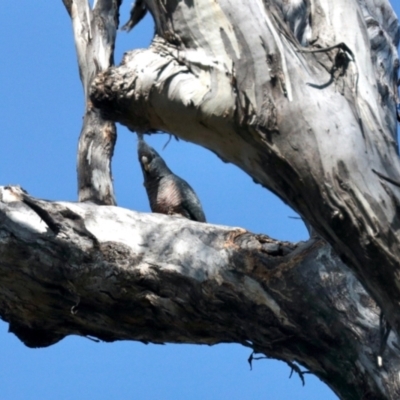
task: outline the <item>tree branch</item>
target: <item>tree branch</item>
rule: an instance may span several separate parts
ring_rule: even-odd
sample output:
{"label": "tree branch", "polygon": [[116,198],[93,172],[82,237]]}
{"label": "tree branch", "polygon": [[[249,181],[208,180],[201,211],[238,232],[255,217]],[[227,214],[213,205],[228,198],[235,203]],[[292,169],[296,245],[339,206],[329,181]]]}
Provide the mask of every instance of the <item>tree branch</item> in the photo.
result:
{"label": "tree branch", "polygon": [[[107,116],[141,132],[166,131],[210,149],[223,159],[239,166],[257,182],[270,189],[296,210],[335,250],[355,273],[380,306],[394,330],[400,333],[400,278],[398,261],[400,257],[400,188],[388,182],[400,182],[400,170],[396,134],[397,73],[398,67],[397,46],[399,38],[398,21],[387,0],[333,2],[322,0],[306,8],[303,2],[271,1],[267,8],[262,0],[246,0],[233,8],[230,1],[201,0],[189,7],[176,7],[174,0],[145,2],[155,20],[157,34],[149,48],[132,51],[126,55],[120,67],[110,69],[96,78],[90,95],[93,101]],[[388,179],[384,182],[373,171],[378,171]],[[355,35],[351,27],[357,27],[359,34]],[[298,51],[300,45],[306,47],[305,51]]]}
{"label": "tree branch", "polygon": [[[59,202],[54,203],[32,198],[15,187],[3,187],[0,192],[0,316],[10,323],[10,328],[28,347],[48,346],[71,334],[94,337],[105,341],[130,340],[158,343],[194,343],[198,344],[239,343],[269,357],[280,359],[292,365],[301,364],[321,378],[343,399],[378,398],[396,398],[399,394],[398,374],[400,367],[397,337],[392,333],[383,354],[383,368],[379,368],[376,362],[380,347],[379,310],[351,272],[322,240],[295,244],[277,241],[263,235],[255,235],[242,229],[208,225],[177,217],[154,214],[142,214],[120,208]],[[45,221],[50,219],[61,228],[57,233]]]}
{"label": "tree branch", "polygon": [[98,0],[93,3],[95,8],[91,9],[88,0],[62,0],[71,18],[72,22],[80,76],[83,85],[85,101],[85,114],[79,142],[77,169],[78,169],[78,189],[80,201],[89,201],[99,204],[114,205],[115,201],[111,171],[111,160],[116,139],[116,127],[114,123],[104,118],[93,106],[88,96],[90,86],[94,78],[99,72],[104,71],[112,65],[116,34],[119,21],[119,8],[122,0]]}

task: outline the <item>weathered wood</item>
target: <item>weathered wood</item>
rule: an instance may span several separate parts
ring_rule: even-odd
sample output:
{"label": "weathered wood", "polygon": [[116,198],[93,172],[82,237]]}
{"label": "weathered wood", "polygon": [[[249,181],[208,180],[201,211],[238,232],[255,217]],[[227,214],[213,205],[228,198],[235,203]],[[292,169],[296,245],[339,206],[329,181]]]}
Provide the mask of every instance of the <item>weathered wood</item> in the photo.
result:
{"label": "weathered wood", "polygon": [[155,19],[157,34],[150,48],[133,51],[126,55],[121,66],[110,69],[95,79],[91,95],[94,104],[110,117],[140,132],[162,130],[211,149],[223,159],[237,165],[260,183],[277,194],[290,205],[324,237],[355,273],[379,305],[395,330],[400,333],[400,239],[400,170],[396,134],[396,118],[399,27],[395,14],[387,0],[356,0],[278,1],[246,0],[234,4],[228,0],[200,0],[189,3],[175,0],[151,1],[145,3]]}
{"label": "weathered wood", "polygon": [[89,201],[99,204],[114,205],[115,201],[111,170],[111,160],[116,139],[116,128],[115,123],[107,120],[93,106],[88,96],[89,88],[94,78],[99,72],[104,71],[114,63],[113,58],[116,34],[119,22],[119,8],[122,0],[101,0],[95,1],[91,9],[88,0],[62,0],[71,18],[72,22],[80,76],[84,90],[85,104],[85,113],[79,141],[77,166],[78,174],[78,187],[79,201]]}
{"label": "weathered wood", "polygon": [[394,399],[400,396],[400,357],[397,337],[392,333],[383,353],[383,368],[378,368],[377,361],[380,347],[379,310],[352,273],[321,239],[295,244],[277,241],[263,235],[255,235],[243,229],[197,223],[184,218],[154,214],[143,214],[119,208],[82,203],[49,202],[32,198],[17,188],[6,187],[0,190],[0,316],[10,323],[10,328],[26,345],[34,347],[51,345],[70,334],[91,336],[105,341],[126,340],[160,343],[195,343],[200,344],[239,343],[259,353],[285,361],[291,366],[298,363],[317,375],[343,399]]}
{"label": "weathered wood", "polygon": [[396,132],[398,20],[386,0],[272,0],[216,1],[139,0],[126,28],[132,28],[148,9],[156,20],[156,34],[150,49],[129,52],[120,67],[107,69],[111,65],[120,1],[95,0],[92,9],[87,1],[63,0],[72,21],[86,106],[78,159],[80,200],[114,205],[110,165],[116,129],[109,119],[119,121],[140,132],[164,130],[211,149],[222,158],[239,166],[257,181],[275,192],[301,214],[330,245],[318,238],[294,245],[240,229],[202,224],[175,217],[141,214],[113,207],[99,207],[93,204],[53,203],[35,199],[16,188],[0,189],[0,316],[10,323],[10,328],[28,347],[48,346],[71,334],[91,336],[107,341],[122,340],[210,344],[237,342],[263,355],[283,360],[296,369],[296,362],[314,372],[343,399],[400,399],[399,339],[396,333],[387,329],[386,317],[396,332],[400,332],[399,213],[400,180]]}

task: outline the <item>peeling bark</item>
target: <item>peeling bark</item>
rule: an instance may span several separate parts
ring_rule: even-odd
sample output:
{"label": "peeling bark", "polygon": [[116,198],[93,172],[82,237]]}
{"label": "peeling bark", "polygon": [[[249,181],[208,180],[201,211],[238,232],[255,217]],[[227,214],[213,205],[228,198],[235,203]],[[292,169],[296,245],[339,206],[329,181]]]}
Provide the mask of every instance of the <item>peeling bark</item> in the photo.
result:
{"label": "peeling bark", "polygon": [[113,57],[115,41],[119,20],[119,8],[122,0],[98,0],[94,2],[93,8],[90,7],[88,0],[62,0],[72,21],[76,49],[78,60],[80,77],[83,85],[85,101],[85,113],[79,141],[77,166],[78,174],[78,187],[79,201],[89,201],[99,204],[115,205],[115,201],[111,170],[111,160],[116,139],[116,128],[115,123],[108,120],[101,115],[97,109],[93,107],[88,95],[90,86],[97,74],[113,65]]}
{"label": "peeling bark", "polygon": [[[154,17],[157,31],[151,47],[127,53],[120,67],[111,68],[120,0],[95,0],[92,9],[87,1],[62,0],[72,20],[86,107],[78,158],[79,200],[108,205],[39,201],[16,187],[0,188],[0,315],[25,345],[32,347],[50,346],[70,334],[95,337],[105,341],[130,340],[158,343],[194,343],[198,344],[239,343],[260,354],[285,361],[294,369],[298,363],[322,379],[342,399],[400,399],[400,330],[399,217],[400,173],[396,133],[396,118],[399,27],[397,19],[387,0],[246,0],[234,3],[229,0],[138,0],[126,28],[131,29],[148,10]],[[109,120],[118,121],[141,133],[162,130],[207,147],[226,161],[232,162],[293,207],[324,239],[314,238],[305,243],[281,242],[237,228],[202,224],[179,217],[138,213],[115,207],[110,165],[116,134],[115,125]]]}
{"label": "peeling bark", "polygon": [[119,67],[112,68],[97,77],[91,89],[91,98],[104,114],[139,132],[166,131],[210,149],[226,161],[236,164],[257,182],[270,189],[298,212],[326,240],[354,272],[371,295],[383,310],[393,329],[400,333],[400,280],[399,267],[400,251],[399,230],[400,170],[396,134],[396,117],[399,28],[397,19],[387,0],[329,0],[279,1],[246,0],[235,4],[228,0],[198,0],[194,2],[170,0],[146,0],[145,4],[153,16],[156,26],[156,35],[149,49],[135,50],[127,54]]}
{"label": "peeling bark", "polygon": [[10,329],[29,347],[50,346],[70,334],[95,337],[105,341],[130,340],[158,343],[194,343],[199,344],[238,343],[266,356],[282,360],[292,366],[299,363],[326,382],[341,399],[394,399],[400,397],[400,363],[398,338],[392,332],[383,353],[383,368],[377,366],[381,336],[379,332],[379,309],[351,272],[323,240],[311,240],[305,243],[280,242],[263,235],[255,235],[243,229],[202,224],[182,218],[157,214],[143,214],[115,207],[80,203],[50,202],[35,199],[14,187],[4,187],[0,192],[0,316],[10,324]]}

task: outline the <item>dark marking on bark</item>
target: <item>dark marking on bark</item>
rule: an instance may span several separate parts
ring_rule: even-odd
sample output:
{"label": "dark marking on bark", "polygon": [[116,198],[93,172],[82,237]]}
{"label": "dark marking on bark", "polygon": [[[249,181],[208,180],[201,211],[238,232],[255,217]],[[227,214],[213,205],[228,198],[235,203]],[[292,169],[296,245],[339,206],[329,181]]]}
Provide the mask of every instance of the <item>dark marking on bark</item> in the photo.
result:
{"label": "dark marking on bark", "polygon": [[28,196],[24,195],[22,199],[23,203],[24,203],[30,207],[47,225],[54,234],[55,236],[59,233],[61,228],[60,224],[56,222],[53,218],[50,213],[40,206],[40,202],[36,201],[32,198]]}
{"label": "dark marking on bark", "polygon": [[400,182],[397,181],[391,178],[386,176],[379,172],[374,169],[371,169],[372,171],[373,172],[380,178],[398,187],[400,187]]}

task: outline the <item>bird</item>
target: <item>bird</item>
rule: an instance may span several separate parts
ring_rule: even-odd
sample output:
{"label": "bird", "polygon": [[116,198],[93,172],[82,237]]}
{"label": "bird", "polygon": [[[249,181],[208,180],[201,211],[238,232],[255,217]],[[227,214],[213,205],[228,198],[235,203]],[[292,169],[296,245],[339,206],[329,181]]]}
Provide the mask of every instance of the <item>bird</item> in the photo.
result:
{"label": "bird", "polygon": [[206,222],[206,218],[199,199],[192,187],[183,179],[173,173],[169,168],[161,156],[150,146],[144,140],[142,134],[138,134],[138,157],[144,177],[144,183],[152,212],[170,215],[180,215],[191,220],[201,222]]}

